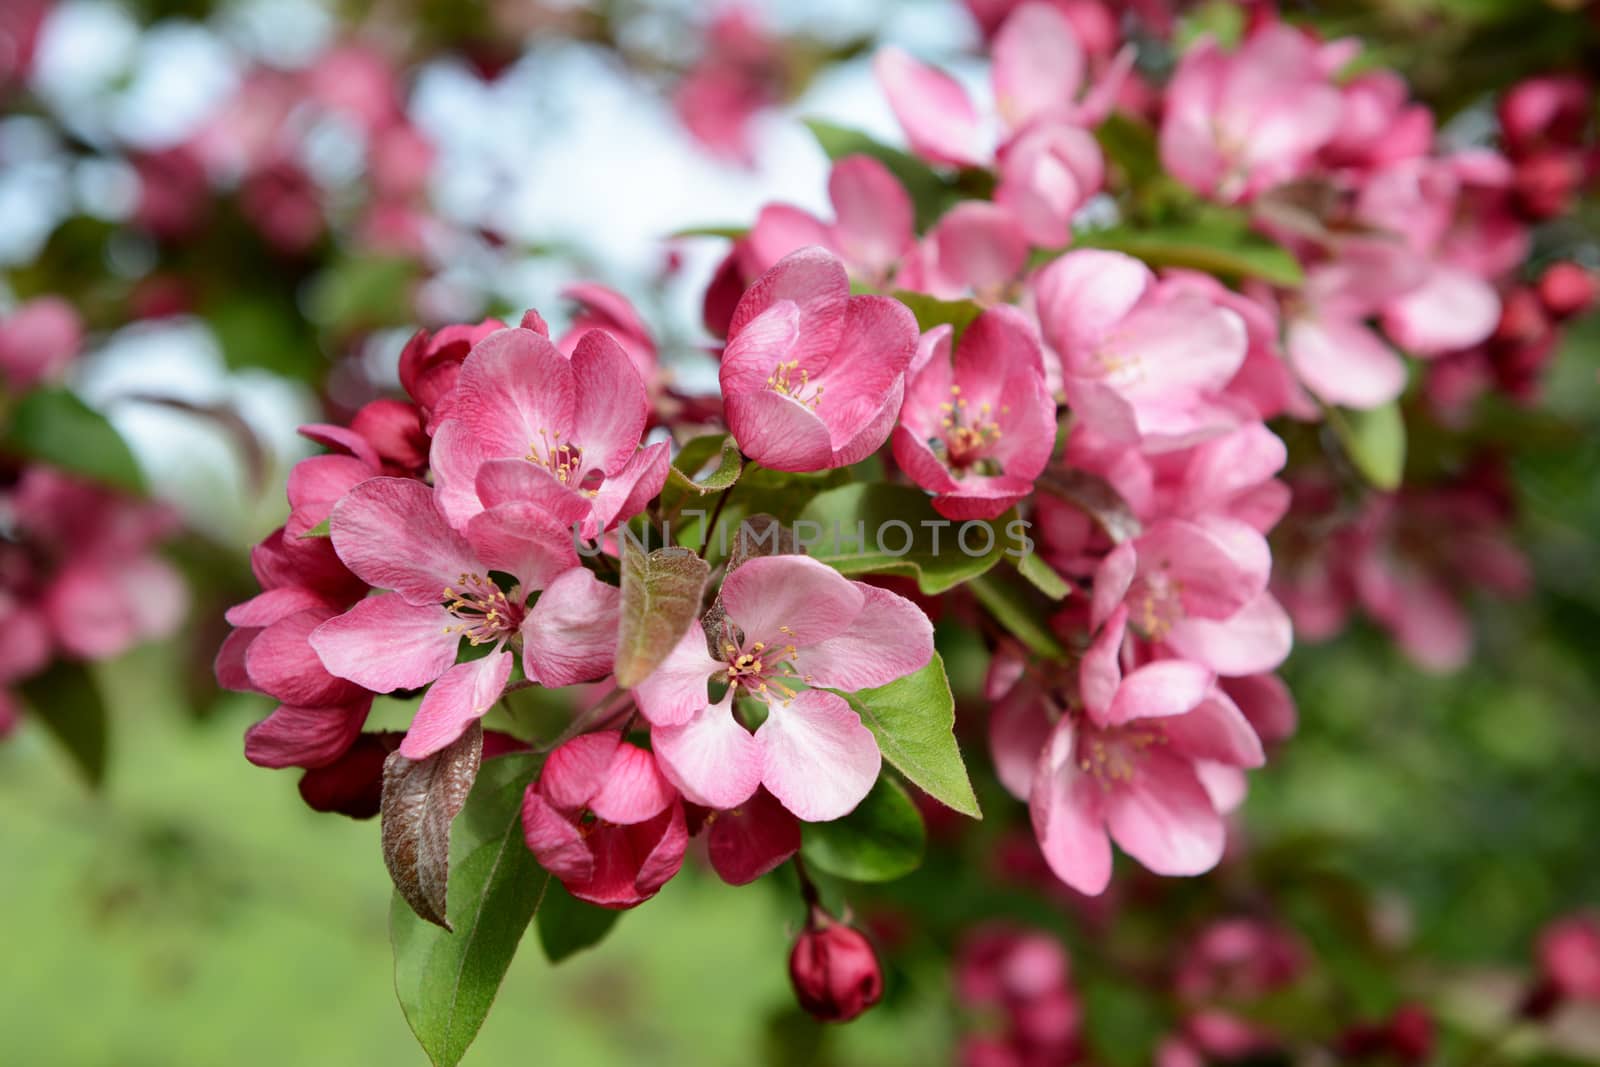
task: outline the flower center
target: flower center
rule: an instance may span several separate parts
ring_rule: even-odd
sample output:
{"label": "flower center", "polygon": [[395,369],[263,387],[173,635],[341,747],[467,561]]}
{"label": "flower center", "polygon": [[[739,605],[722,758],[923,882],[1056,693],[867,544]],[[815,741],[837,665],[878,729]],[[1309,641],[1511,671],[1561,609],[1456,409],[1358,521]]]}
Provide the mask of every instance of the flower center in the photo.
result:
{"label": "flower center", "polygon": [[1173,627],[1185,614],[1181,601],[1182,584],[1163,571],[1154,571],[1135,580],[1127,595],[1130,623],[1149,641],[1161,641],[1168,635]]}
{"label": "flower center", "polygon": [[446,633],[454,632],[465,636],[474,646],[500,641],[518,630],[524,614],[523,605],[510,599],[492,580],[480,575],[464,573],[459,576],[457,586],[443,588],[442,597],[445,608],[458,622],[444,628]]}
{"label": "flower center", "polygon": [[[971,412],[968,400],[961,396],[961,386],[951,385],[951,401],[941,404],[943,439],[935,442],[935,447],[942,445],[948,467],[962,472],[983,461],[987,450],[1002,437],[1002,429],[992,417],[992,406],[988,401],[980,404],[975,418]],[[1003,413],[1010,409],[1002,408]]]}
{"label": "flower center", "polygon": [[[793,642],[778,646],[759,641],[752,643],[747,650],[735,639],[732,624],[725,620],[721,649],[726,666],[726,678],[731,685],[742,685],[749,694],[765,700],[775,693],[783,700],[793,699],[797,691],[788,682],[810,682],[788,662],[797,650]],[[780,626],[780,632],[790,639],[794,635],[788,626]]]}
{"label": "flower center", "polygon": [[799,359],[786,362],[779,362],[766,382],[766,387],[788,397],[814,410],[822,398],[824,387],[819,384],[814,387],[814,391],[808,398],[804,392],[811,387],[808,370],[800,369]]}
{"label": "flower center", "polygon": [[561,432],[557,431],[553,433],[540,428],[540,441],[530,443],[526,459],[550,471],[563,484],[570,484],[576,489],[583,478],[582,448],[573,444],[561,442]]}
{"label": "flower center", "polygon": [[1162,725],[1144,723],[1106,730],[1082,728],[1079,734],[1078,769],[1095,779],[1104,789],[1131,782],[1138,766],[1149,748],[1169,743]]}

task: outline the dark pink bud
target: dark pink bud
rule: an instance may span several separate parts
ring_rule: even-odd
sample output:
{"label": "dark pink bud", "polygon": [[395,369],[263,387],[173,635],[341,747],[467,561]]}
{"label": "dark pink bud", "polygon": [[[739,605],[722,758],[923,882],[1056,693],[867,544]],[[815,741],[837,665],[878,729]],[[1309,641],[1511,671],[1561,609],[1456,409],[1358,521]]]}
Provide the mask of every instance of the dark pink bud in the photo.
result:
{"label": "dark pink bud", "polygon": [[1506,93],[1499,105],[1499,117],[1508,148],[1519,154],[1530,147],[1544,143],[1575,144],[1581,137],[1591,106],[1592,89],[1582,77],[1568,74],[1533,77],[1521,82]]}
{"label": "dark pink bud", "polygon": [[1501,318],[1494,335],[1495,341],[1515,345],[1523,345],[1536,342],[1544,338],[1550,331],[1550,325],[1542,300],[1532,289],[1523,287],[1511,290],[1503,297]]}
{"label": "dark pink bud", "polygon": [[395,731],[362,733],[346,752],[331,763],[307,770],[300,780],[299,791],[305,803],[315,811],[342,814],[355,819],[367,819],[378,814],[381,802],[383,765],[389,754],[398,747],[403,734]]}
{"label": "dark pink bud", "polygon": [[882,970],[871,944],[861,932],[832,918],[819,907],[813,906],[808,925],[796,941],[790,956],[790,975],[800,1006],[821,1021],[842,1022],[854,1019],[879,1001],[883,991]]}
{"label": "dark pink bud", "polygon": [[1517,164],[1514,181],[1519,204],[1525,214],[1536,221],[1564,214],[1570,207],[1576,192],[1584,178],[1584,162],[1577,153],[1561,149],[1549,149],[1530,154]]}
{"label": "dark pink bud", "polygon": [[1549,924],[1540,935],[1537,948],[1538,965],[1545,979],[1562,998],[1600,1002],[1600,917],[1581,914],[1566,917]]}
{"label": "dark pink bud", "polygon": [[1543,273],[1537,284],[1539,298],[1549,315],[1558,320],[1572,317],[1586,311],[1593,303],[1597,294],[1597,284],[1594,274],[1577,263],[1568,261],[1554,264]]}

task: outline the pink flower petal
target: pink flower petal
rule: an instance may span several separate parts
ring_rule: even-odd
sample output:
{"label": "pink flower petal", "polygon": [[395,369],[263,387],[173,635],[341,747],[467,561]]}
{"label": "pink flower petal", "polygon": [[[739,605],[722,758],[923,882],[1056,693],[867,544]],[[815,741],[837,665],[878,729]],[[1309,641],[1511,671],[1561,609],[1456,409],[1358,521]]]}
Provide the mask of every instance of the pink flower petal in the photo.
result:
{"label": "pink flower petal", "polygon": [[1141,261],[1121,253],[1096,250],[1084,250],[1063,254],[1042,270],[1033,283],[1044,337],[1061,356],[1069,374],[1098,374],[1097,351],[1102,338],[1121,322],[1154,282],[1154,275]]}
{"label": "pink flower petal", "polygon": [[813,822],[838,819],[853,810],[870,791],[880,772],[882,760],[875,738],[841,697],[821,691],[808,689],[785,704],[774,703],[755,737],[761,749],[761,782],[790,811],[804,821]]}
{"label": "pink flower petal", "polygon": [[599,468],[608,476],[618,473],[633,456],[643,435],[649,415],[649,404],[645,386],[627,353],[608,334],[601,331],[589,331],[578,343],[570,359],[576,390],[576,403],[572,439],[582,450],[583,471]]}
{"label": "pink flower petal", "polygon": [[729,620],[744,632],[746,650],[757,641],[778,649],[790,643],[804,647],[843,633],[862,611],[866,602],[865,587],[847,579],[826,565],[802,555],[781,555],[750,559],[723,580],[720,597]]}
{"label": "pink flower petal", "polygon": [[1137,719],[1179,716],[1191,711],[1205,698],[1214,680],[1213,672],[1201,665],[1181,660],[1162,660],[1137,668],[1123,678],[1103,723],[1107,725],[1121,724]]}
{"label": "pink flower petal", "polygon": [[972,166],[981,163],[979,143],[981,134],[978,116],[964,89],[950,76],[915,59],[898,47],[890,46],[880,49],[874,61],[874,73],[915,153],[933,162],[959,166]]}
{"label": "pink flower petal", "polygon": [[659,726],[652,730],[652,744],[661,772],[691,801],[711,808],[726,809],[736,807],[746,801],[755,791],[762,779],[762,749],[755,737],[738,722],[733,713],[733,693],[732,689],[719,704],[702,708],[681,725]]}
{"label": "pink flower petal", "polygon": [[588,842],[573,824],[538,794],[536,786],[530,785],[524,797],[522,815],[525,842],[541,866],[553,874],[566,885],[585,883],[593,877],[595,862]]}
{"label": "pink flower petal", "polygon": [[652,753],[628,743],[618,745],[612,756],[599,790],[589,803],[590,809],[602,819],[615,824],[628,825],[643,822],[655,817],[677,801],[677,793],[659,770]]}
{"label": "pink flower petal", "polygon": [[765,789],[759,789],[752,797],[737,808],[715,813],[710,822],[707,838],[709,859],[717,874],[729,885],[745,885],[772,871],[799,851],[802,841],[800,822]]}
{"label": "pink flower petal", "polygon": [[1326,317],[1313,319],[1303,317],[1290,321],[1285,354],[1302,384],[1324,402],[1361,410],[1377,407],[1397,398],[1405,388],[1407,374],[1404,361],[1373,332],[1358,322]]}
{"label": "pink flower petal", "polygon": [[1225,676],[1251,675],[1274,670],[1286,659],[1293,643],[1293,626],[1284,610],[1269,593],[1261,593],[1224,621],[1190,617],[1177,621],[1163,640],[1171,649],[1183,657],[1205,665]]}
{"label": "pink flower petal", "polygon": [[329,763],[344,753],[359,735],[370,708],[370,700],[360,699],[349,705],[310,707],[281,705],[266,719],[250,727],[245,736],[245,757],[257,766],[279,768],[291,766],[314,767]]}
{"label": "pink flower petal", "polygon": [[470,724],[483,716],[501,695],[510,674],[513,658],[509,652],[492,652],[487,656],[453,666],[433,684],[423,698],[399,751],[408,759],[419,760],[439,751],[458,739]]}
{"label": "pink flower petal", "polygon": [[361,695],[360,688],[327,672],[309,642],[310,635],[332,614],[326,609],[318,609],[289,616],[262,630],[245,651],[245,667],[254,688],[288,704],[306,707],[329,706],[353,702]]}
{"label": "pink flower petal", "polygon": [[1058,8],[1042,3],[1026,3],[1015,9],[1000,28],[991,45],[993,60],[992,78],[998,113],[1011,130],[1020,130],[1042,116],[1065,113],[1073,103],[1084,81],[1085,55],[1072,23]]}
{"label": "pink flower petal", "polygon": [[325,621],[310,634],[310,644],[326,669],[337,677],[344,678],[374,692],[417,689],[438,678],[455,663],[461,635],[454,627],[456,620],[441,605],[413,606],[397,594],[387,593],[360,601],[350,611]]}
{"label": "pink flower petal", "polygon": [[439,604],[444,598],[444,589],[457,581],[462,573],[478,573],[482,569],[466,540],[449,526],[436,507],[432,490],[422,483],[408,479],[373,478],[357,486],[333,509],[330,524],[334,548],[348,568],[375,588],[394,590],[414,605]]}
{"label": "pink flower petal", "polygon": [[743,452],[763,465],[774,470],[803,472],[830,469],[833,465],[833,445],[827,427],[812,409],[773,390],[723,396],[727,423]]}
{"label": "pink flower petal", "polygon": [[1121,848],[1154,873],[1171,876],[1199,874],[1211,869],[1221,858],[1225,836],[1223,823],[1189,763],[1159,749],[1147,749],[1135,767],[1132,781],[1110,792],[1106,799],[1106,821],[1112,837]]}
{"label": "pink flower petal", "polygon": [[899,182],[881,162],[866,155],[854,155],[838,160],[831,171],[828,188],[837,219],[831,228],[831,238],[845,260],[875,276],[886,275],[914,239],[914,214],[911,200]]}
{"label": "pink flower petal", "polygon": [[525,675],[550,689],[600,679],[611,673],[616,650],[621,595],[619,588],[600,581],[589,571],[579,566],[560,575],[543,591],[520,627],[524,642],[523,663]]}
{"label": "pink flower petal", "polygon": [[1047,863],[1059,879],[1080,892],[1098,896],[1109,883],[1112,865],[1111,851],[1100,809],[1102,794],[1094,780],[1080,773],[1074,763],[1075,734],[1070,721],[1060,722],[1040,756],[1029,799],[1029,810],[1034,831]]}
{"label": "pink flower petal", "polygon": [[643,716],[657,727],[682,725],[709,706],[708,683],[712,675],[726,666],[709,655],[705,632],[698,624],[691,624],[676,646],[649,677],[632,690]]}
{"label": "pink flower petal", "polygon": [[621,731],[611,730],[582,734],[564,743],[551,752],[540,772],[537,787],[540,795],[553,807],[566,816],[576,817],[589,807],[592,799],[604,786],[605,779],[617,751],[624,743]]}
{"label": "pink flower petal", "polygon": [[1213,761],[1235,767],[1259,767],[1266,761],[1260,739],[1238,706],[1221,689],[1215,689],[1191,712],[1168,720],[1162,724],[1167,736],[1175,751],[1191,759]]}
{"label": "pink flower petal", "polygon": [[450,407],[450,417],[461,419],[490,456],[509,457],[526,456],[531,446],[537,446],[542,456],[553,445],[570,441],[576,419],[577,391],[573,366],[548,339],[532,331],[518,328],[495,332],[478,343],[463,364]]}
{"label": "pink flower petal", "polygon": [[933,628],[923,611],[909,600],[879,587],[853,582],[864,598],[860,612],[844,631],[832,637],[801,647],[793,662],[810,685],[851,691],[881,686],[921,669],[931,661],[933,650]]}

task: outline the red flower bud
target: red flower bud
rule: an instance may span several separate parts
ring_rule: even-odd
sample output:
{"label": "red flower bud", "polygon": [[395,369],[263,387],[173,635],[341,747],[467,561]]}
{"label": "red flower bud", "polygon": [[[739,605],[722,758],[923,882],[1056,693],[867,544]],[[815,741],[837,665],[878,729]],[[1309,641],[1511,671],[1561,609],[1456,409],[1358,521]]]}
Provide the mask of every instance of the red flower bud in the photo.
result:
{"label": "red flower bud", "polygon": [[1579,264],[1572,262],[1559,262],[1548,268],[1539,279],[1537,286],[1539,297],[1549,315],[1557,319],[1565,319],[1580,314],[1590,307],[1597,295],[1597,283],[1594,275]]}
{"label": "red flower bud", "polygon": [[821,1021],[845,1022],[857,1017],[880,1000],[883,990],[882,969],[871,945],[864,935],[852,927],[836,921],[819,907],[813,907],[808,925],[796,941],[790,956],[790,975],[800,1006]]}

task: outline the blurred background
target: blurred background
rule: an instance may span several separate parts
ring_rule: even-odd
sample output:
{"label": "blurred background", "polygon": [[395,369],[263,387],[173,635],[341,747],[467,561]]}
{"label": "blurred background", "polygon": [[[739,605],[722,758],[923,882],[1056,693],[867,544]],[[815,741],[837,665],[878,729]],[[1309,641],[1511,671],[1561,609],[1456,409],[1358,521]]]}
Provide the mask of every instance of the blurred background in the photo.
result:
{"label": "blurred background", "polygon": [[[182,521],[165,550],[187,580],[188,620],[178,632],[86,667],[106,723],[103,747],[23,714],[0,752],[0,912],[8,916],[0,1015],[6,1063],[92,1065],[425,1063],[394,1001],[386,921],[390,898],[374,824],[311,813],[296,792],[296,771],[264,772],[243,761],[241,734],[271,703],[218,690],[209,672],[227,606],[253,593],[247,549],[282,520],[286,471],[314,448],[294,428],[356,407],[394,384],[399,350],[414,327],[540,309],[559,333],[573,318],[570,282],[596,280],[631,297],[679,380],[710,382],[698,301],[727,243],[683,231],[748,224],[763,203],[785,201],[827,214],[827,159],[799,118],[822,118],[894,143],[900,136],[869,71],[872,47],[895,41],[981,83],[978,23],[958,2],[813,0],[720,7],[682,0],[586,3],[557,0],[0,0],[0,313],[50,293],[67,298],[83,330],[65,380],[128,444],[136,482]],[[1251,879],[1164,891],[1173,907],[1249,906],[1245,884],[1273,883],[1282,912],[1317,955],[1321,986],[1376,1016],[1419,989],[1457,1021],[1489,1017],[1525,984],[1536,934],[1551,917],[1600,901],[1600,554],[1600,322],[1577,322],[1551,360],[1538,412],[1506,403],[1483,420],[1485,440],[1516,442],[1506,473],[1534,580],[1524,598],[1475,604],[1476,650],[1460,672],[1429,675],[1364,623],[1327,644],[1300,647],[1284,672],[1300,704],[1300,730],[1254,781],[1242,814]],[[949,957],[961,928],[980,917],[1008,916],[1073,938],[1093,909],[976,866],[1026,824],[1015,811],[935,856],[909,880],[853,898],[895,947],[888,1004],[849,1027],[824,1029],[796,1013],[784,963],[801,912],[782,877],[734,890],[694,866],[595,948],[554,970],[528,940],[467,1063],[943,1063],[975,1019],[957,1008]],[[1463,139],[1489,122],[1490,94],[1524,73],[1585,62],[1577,5],[1515,0],[1376,0],[1305,7],[1331,33],[1360,32]],[[1148,1063],[1160,1014],[1113,972],[1078,974],[1096,1063]],[[1600,1019],[1578,1012],[1536,1047],[1490,1050],[1526,1062],[1591,1062],[1600,1055]],[[1593,203],[1566,224],[1562,254],[1594,257]],[[976,707],[981,677],[951,662],[964,699]],[[1133,920],[1116,933],[1133,946],[1159,935]],[[1006,809],[991,775],[979,772],[988,810]],[[1118,890],[1134,900],[1153,891],[1131,871]],[[67,450],[101,447],[87,430]]]}

